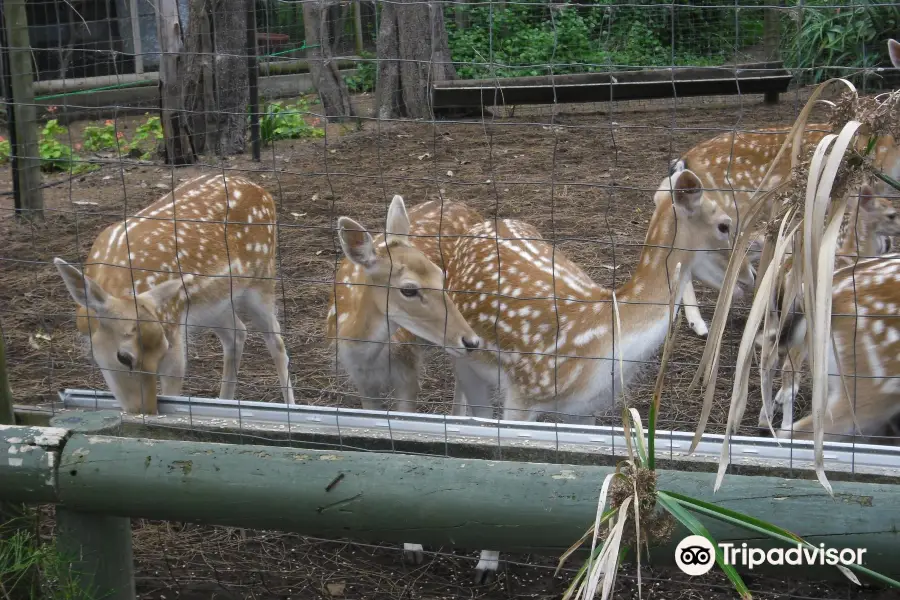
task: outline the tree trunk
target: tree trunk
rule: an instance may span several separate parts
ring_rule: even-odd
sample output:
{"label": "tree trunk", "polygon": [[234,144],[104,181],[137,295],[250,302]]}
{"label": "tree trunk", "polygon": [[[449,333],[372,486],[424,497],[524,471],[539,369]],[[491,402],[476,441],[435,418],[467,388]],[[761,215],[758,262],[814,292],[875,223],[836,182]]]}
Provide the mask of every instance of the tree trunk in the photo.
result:
{"label": "tree trunk", "polygon": [[448,40],[441,4],[434,2],[425,4],[415,0],[398,0],[382,5],[381,20],[377,44],[377,53],[379,65],[376,99],[379,118],[433,118],[430,90],[432,83],[455,79],[456,72],[451,60]]}
{"label": "tree trunk", "polygon": [[247,40],[246,0],[192,0],[190,7],[190,16],[184,57],[185,67],[184,105],[191,116],[192,139],[196,153],[214,152],[221,157],[242,153],[246,148],[247,118],[246,110],[249,99],[247,66],[246,62]]}
{"label": "tree trunk", "polygon": [[323,109],[327,117],[350,117],[355,115],[350,99],[349,91],[338,69],[338,63],[334,58],[328,32],[327,5],[326,0],[316,2],[303,3],[303,14],[306,42],[309,48],[307,58],[314,85],[322,102]]}
{"label": "tree trunk", "polygon": [[162,143],[162,152],[168,164],[177,165],[190,164],[194,162],[195,156],[190,137],[190,126],[183,102],[184,61],[182,34],[175,0],[157,0],[157,22],[158,36],[161,54],[159,72],[161,119],[164,136]]}

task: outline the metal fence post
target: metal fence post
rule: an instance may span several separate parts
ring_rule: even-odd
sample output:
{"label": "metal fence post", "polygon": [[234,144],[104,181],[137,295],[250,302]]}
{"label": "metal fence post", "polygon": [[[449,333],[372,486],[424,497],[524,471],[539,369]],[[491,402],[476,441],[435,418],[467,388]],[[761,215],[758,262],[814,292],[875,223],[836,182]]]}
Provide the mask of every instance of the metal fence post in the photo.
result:
{"label": "metal fence post", "polygon": [[[60,505],[56,511],[57,527],[56,538],[61,557],[70,562],[72,575],[79,579],[83,588],[95,597],[107,600],[135,600],[136,594],[133,564],[131,518],[75,511]],[[50,426],[63,428],[80,433],[102,435],[119,435],[122,423],[119,413],[115,411],[96,411],[98,412],[61,414],[51,419]]]}

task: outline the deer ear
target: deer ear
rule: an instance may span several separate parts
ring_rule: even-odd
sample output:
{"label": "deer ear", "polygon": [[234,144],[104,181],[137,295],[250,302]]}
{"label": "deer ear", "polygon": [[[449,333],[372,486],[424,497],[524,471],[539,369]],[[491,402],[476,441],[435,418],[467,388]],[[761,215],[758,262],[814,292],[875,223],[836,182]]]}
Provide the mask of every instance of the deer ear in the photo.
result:
{"label": "deer ear", "polygon": [[900,68],[900,43],[893,39],[888,39],[888,46],[889,54],[892,64],[896,68]]}
{"label": "deer ear", "polygon": [[876,195],[874,189],[868,184],[864,184],[860,186],[859,193],[859,207],[868,212],[874,210],[876,207]]}
{"label": "deer ear", "polygon": [[60,258],[56,257],[54,262],[73,300],[81,306],[100,313],[106,305],[109,295],[96,281],[85,275],[77,268]]}
{"label": "deer ear", "polygon": [[409,245],[408,237],[410,229],[410,222],[403,198],[399,195],[394,195],[388,211],[386,223],[386,234],[385,238],[387,243],[389,243]]}
{"label": "deer ear", "polygon": [[351,262],[368,269],[376,263],[376,257],[373,238],[363,226],[348,217],[341,217],[338,221],[339,230],[338,234],[342,250]]}
{"label": "deer ear", "polygon": [[677,179],[674,186],[673,201],[676,205],[690,212],[694,210],[702,199],[703,191],[701,182],[695,173],[689,170],[684,170],[677,175]]}
{"label": "deer ear", "polygon": [[193,279],[193,274],[185,274],[184,276],[171,279],[153,287],[149,290],[141,294],[141,297],[148,300],[157,308],[168,305],[178,294],[182,290],[183,286],[187,286]]}

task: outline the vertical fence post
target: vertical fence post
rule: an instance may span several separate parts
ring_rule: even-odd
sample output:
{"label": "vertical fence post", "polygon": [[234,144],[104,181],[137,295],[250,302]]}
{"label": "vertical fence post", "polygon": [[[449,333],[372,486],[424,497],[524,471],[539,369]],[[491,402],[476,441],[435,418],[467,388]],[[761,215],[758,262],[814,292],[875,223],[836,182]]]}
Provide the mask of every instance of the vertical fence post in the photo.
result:
{"label": "vertical fence post", "polygon": [[258,83],[259,67],[257,55],[257,49],[256,4],[255,0],[246,0],[247,42],[247,60],[250,114],[250,133],[253,161],[261,161],[261,147],[259,117],[259,92]]}
{"label": "vertical fence post", "polygon": [[15,129],[11,134],[11,152],[14,156],[12,163],[17,195],[17,214],[32,219],[41,219],[44,215],[43,197],[41,185],[40,158],[36,123],[37,119],[33,88],[32,59],[26,9],[26,0],[4,0],[2,7],[5,35],[4,45],[7,49],[8,62],[6,66],[9,83],[8,93],[11,128]]}
{"label": "vertical fence post", "polygon": [[[60,504],[56,510],[56,539],[59,552],[63,559],[69,562],[72,575],[80,582],[81,586],[90,596],[107,600],[136,600],[133,562],[131,520],[126,517],[117,517],[73,511]],[[119,413],[115,411],[98,411],[87,413],[71,413],[57,415],[50,420],[50,427],[60,427],[79,433],[99,435],[120,435],[122,422]]]}
{"label": "vertical fence post", "polygon": [[353,16],[355,40],[355,48],[357,56],[362,56],[364,51],[363,29],[362,25],[361,6],[362,0],[353,0]]}
{"label": "vertical fence post", "polygon": [[[765,60],[770,61],[774,61],[780,59],[781,35],[781,23],[780,10],[777,8],[764,8],[764,37],[763,42],[765,54]],[[764,99],[765,103],[770,104],[774,104],[778,102],[779,96],[778,92],[766,92]]]}

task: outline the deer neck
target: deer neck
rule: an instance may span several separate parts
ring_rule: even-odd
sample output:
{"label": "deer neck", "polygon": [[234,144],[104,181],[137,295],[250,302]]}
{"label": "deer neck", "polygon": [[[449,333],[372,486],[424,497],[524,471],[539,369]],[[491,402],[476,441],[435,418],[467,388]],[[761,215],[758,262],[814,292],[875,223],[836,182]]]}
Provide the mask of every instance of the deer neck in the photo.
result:
{"label": "deer neck", "polygon": [[[691,278],[692,268],[697,252],[681,249],[688,246],[687,235],[678,235],[676,240],[676,225],[671,204],[666,207],[661,207],[655,212],[650,224],[638,265],[631,279],[616,290],[617,301],[628,302],[629,307],[619,306],[623,317],[628,312],[637,320],[651,320],[655,318],[667,318],[671,294],[675,295],[675,308],[680,305],[684,289]],[[676,270],[680,263],[680,268],[676,276]]]}
{"label": "deer neck", "polygon": [[873,234],[874,224],[868,222],[860,212],[858,205],[851,209],[843,231],[843,238],[838,247],[836,262],[841,263],[853,262],[854,258],[858,256],[869,257],[877,256],[880,252],[877,243],[877,236]]}

